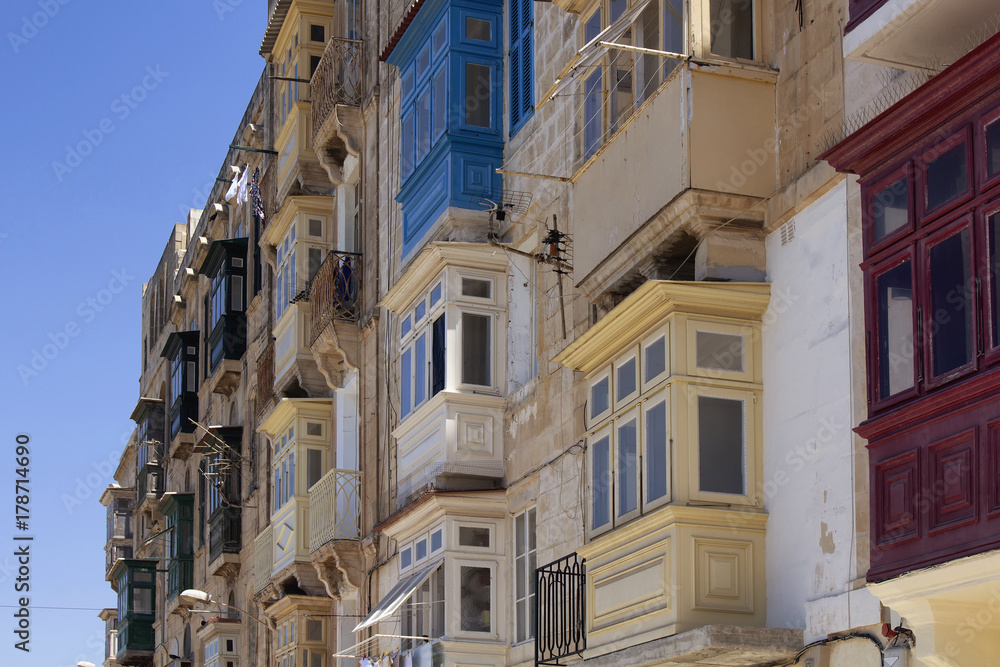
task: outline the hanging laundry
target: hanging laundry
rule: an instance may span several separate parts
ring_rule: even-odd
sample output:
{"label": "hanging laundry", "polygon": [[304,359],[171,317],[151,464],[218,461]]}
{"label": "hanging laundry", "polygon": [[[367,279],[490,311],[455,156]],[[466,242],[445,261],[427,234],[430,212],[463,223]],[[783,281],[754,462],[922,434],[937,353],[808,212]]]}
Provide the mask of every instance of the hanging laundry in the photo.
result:
{"label": "hanging laundry", "polygon": [[[232,179],[232,182],[225,195],[225,199],[230,202],[233,198],[233,197],[237,196],[239,188],[239,177]],[[237,174],[239,175],[239,171],[237,167]]]}
{"label": "hanging laundry", "polygon": [[359,661],[359,667],[372,667],[372,663],[371,659],[367,658],[361,658]]}
{"label": "hanging laundry", "polygon": [[244,204],[248,199],[248,181],[247,183],[249,165],[247,164],[238,182],[238,190],[236,200],[238,204]]}
{"label": "hanging laundry", "polygon": [[264,212],[260,193],[258,177],[260,171],[258,166],[255,170],[250,182],[250,193],[252,205],[252,213],[258,218],[260,222],[264,222]]}
{"label": "hanging laundry", "polygon": [[404,655],[402,661],[402,667],[413,667],[412,657],[412,653],[408,650]]}

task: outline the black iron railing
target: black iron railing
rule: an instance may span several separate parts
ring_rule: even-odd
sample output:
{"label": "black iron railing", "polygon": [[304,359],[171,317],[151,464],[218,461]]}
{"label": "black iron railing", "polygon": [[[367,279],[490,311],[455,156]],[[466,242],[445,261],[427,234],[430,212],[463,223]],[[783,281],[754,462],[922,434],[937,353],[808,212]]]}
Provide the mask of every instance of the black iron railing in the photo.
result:
{"label": "black iron railing", "polygon": [[536,569],[535,626],[535,665],[561,665],[560,659],[573,655],[580,655],[586,648],[585,621],[585,608],[586,560],[581,558],[575,552]]}
{"label": "black iron railing", "polygon": [[332,320],[358,321],[360,300],[361,255],[342,251],[332,251],[328,256],[315,275],[309,289],[309,300],[312,306],[312,324],[310,343],[314,342]]}

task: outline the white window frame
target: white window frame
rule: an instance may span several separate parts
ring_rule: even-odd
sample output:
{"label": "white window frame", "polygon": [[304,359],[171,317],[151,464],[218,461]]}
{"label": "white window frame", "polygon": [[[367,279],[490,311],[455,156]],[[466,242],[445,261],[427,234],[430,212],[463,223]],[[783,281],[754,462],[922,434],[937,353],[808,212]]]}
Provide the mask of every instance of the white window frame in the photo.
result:
{"label": "white window frame", "polygon": [[[640,394],[641,389],[640,376],[640,361],[639,346],[634,346],[614,360],[612,365],[614,377],[612,382],[614,389],[612,400],[613,410],[618,411],[633,402]],[[631,361],[633,366],[631,374],[634,390],[623,397],[617,394],[624,386],[622,382],[623,374],[628,372],[626,366]]]}
{"label": "white window frame", "polygon": [[[667,322],[642,340],[639,345],[640,357],[639,369],[640,377],[640,392],[645,394],[668,377],[671,373],[671,359],[670,326]],[[646,361],[649,348],[662,338],[664,346],[664,370],[652,377],[646,378]]]}
{"label": "white window frame", "polygon": [[[612,524],[621,525],[639,516],[642,510],[642,493],[641,476],[643,455],[642,450],[643,439],[642,432],[642,414],[639,405],[635,405],[623,412],[613,421],[612,454],[612,459],[611,463],[613,472]],[[635,460],[633,465],[632,482],[635,492],[634,500],[635,508],[621,515],[619,506],[621,498],[620,493],[623,488],[622,478],[624,473],[623,466],[619,465],[622,453],[621,438],[621,429],[631,422],[635,422]]]}
{"label": "white window frame", "polygon": [[[449,565],[446,569],[446,583],[445,587],[446,609],[450,608],[455,609],[456,613],[446,614],[446,624],[452,621],[451,635],[457,638],[480,639],[499,639],[499,625],[502,615],[498,606],[499,599],[498,592],[499,588],[502,583],[498,578],[499,572],[498,564],[494,561],[454,558],[450,560]],[[490,571],[490,629],[485,631],[463,630],[462,625],[462,568],[484,568]]]}
{"label": "white window frame", "polygon": [[[497,533],[495,524],[489,523],[483,523],[463,521],[456,521],[454,524],[454,549],[459,551],[479,553],[496,553],[496,539]],[[487,529],[489,533],[489,545],[484,547],[480,546],[461,544],[461,528]]]}
{"label": "white window frame", "polygon": [[[614,386],[612,375],[612,368],[609,366],[592,377],[588,384],[585,420],[588,429],[602,422],[612,414],[614,407]],[[607,380],[608,391],[607,402],[607,408],[599,413],[593,413],[594,393],[594,388],[604,380]]]}
{"label": "white window frame", "polygon": [[[514,621],[513,635],[512,639],[515,644],[530,641],[534,636],[535,572],[537,565],[537,507],[530,506],[512,516],[512,550],[514,561],[514,574],[511,584],[513,607],[512,617]],[[518,596],[517,583],[520,576],[524,576],[525,592],[523,596]],[[523,525],[523,534],[519,535],[518,522],[521,518]],[[518,605],[524,603],[523,618],[518,612]],[[518,549],[518,537],[522,539],[523,550]],[[525,631],[524,637],[520,634],[523,627]],[[535,517],[529,522],[529,516]]]}
{"label": "white window frame", "polygon": [[[671,433],[672,426],[671,403],[671,387],[666,387],[650,395],[641,402],[641,448],[642,456],[640,476],[641,481],[640,494],[640,506],[645,513],[671,502],[673,489],[672,476],[673,465],[672,461],[673,453]],[[650,487],[649,454],[649,432],[647,414],[661,404],[665,407],[665,456],[666,470],[662,471],[665,477],[665,494],[659,498],[648,500],[647,491]]]}

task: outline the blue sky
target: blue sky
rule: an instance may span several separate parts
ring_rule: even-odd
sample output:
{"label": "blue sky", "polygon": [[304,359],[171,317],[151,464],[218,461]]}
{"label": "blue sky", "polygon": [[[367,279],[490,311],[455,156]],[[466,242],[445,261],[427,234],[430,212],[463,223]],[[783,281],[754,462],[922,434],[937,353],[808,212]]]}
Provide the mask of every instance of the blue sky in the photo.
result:
{"label": "blue sky", "polygon": [[[9,289],[0,332],[5,357],[0,367],[0,496],[6,497],[7,517],[0,516],[0,667],[70,667],[84,659],[99,665],[103,659],[103,623],[96,617],[99,608],[115,606],[114,594],[104,577],[105,513],[98,500],[133,424],[128,418],[139,396],[141,287],[155,268],[173,223],[182,221],[182,211],[205,200],[264,64],[257,51],[265,28],[266,2],[245,0],[206,0],[150,3],[71,0],[9,0],[0,5],[0,53],[5,91],[2,116],[2,185],[4,212],[0,219],[0,276]],[[14,649],[16,591],[15,534],[32,535],[30,569],[30,654]],[[14,518],[15,440],[18,433],[30,435],[30,524],[28,532],[16,531]]]}

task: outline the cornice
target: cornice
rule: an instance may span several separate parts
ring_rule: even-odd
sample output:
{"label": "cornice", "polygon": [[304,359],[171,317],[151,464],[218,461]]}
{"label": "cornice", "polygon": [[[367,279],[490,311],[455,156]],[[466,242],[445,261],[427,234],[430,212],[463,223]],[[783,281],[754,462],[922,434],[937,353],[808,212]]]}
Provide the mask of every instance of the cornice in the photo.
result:
{"label": "cornice", "polygon": [[592,327],[554,357],[554,361],[577,371],[589,373],[606,365],[623,350],[632,345],[669,315],[677,312],[755,320],[761,319],[767,307],[770,293],[770,285],[766,283],[733,283],[670,281],[647,281]]}

